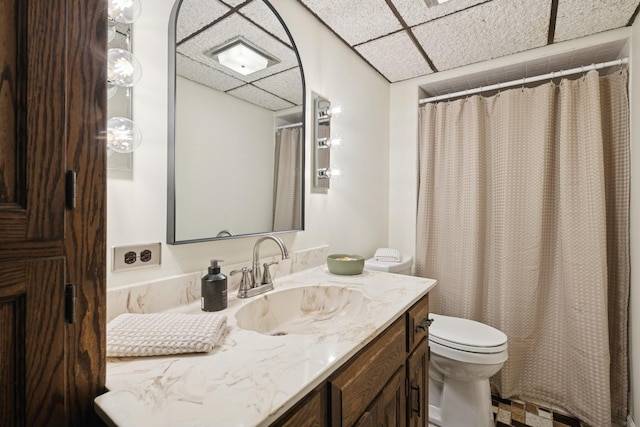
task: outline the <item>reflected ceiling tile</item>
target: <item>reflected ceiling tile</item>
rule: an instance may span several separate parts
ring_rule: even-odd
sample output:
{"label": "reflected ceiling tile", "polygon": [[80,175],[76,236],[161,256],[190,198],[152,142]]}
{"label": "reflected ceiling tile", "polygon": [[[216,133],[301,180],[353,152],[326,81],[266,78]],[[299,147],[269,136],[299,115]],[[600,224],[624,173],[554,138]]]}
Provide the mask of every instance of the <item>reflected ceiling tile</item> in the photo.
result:
{"label": "reflected ceiling tile", "polygon": [[[247,82],[251,82],[265,77],[298,66],[297,59],[292,49],[267,33],[240,15],[234,14],[220,21],[213,26],[178,46],[177,51],[197,61]],[[242,35],[247,40],[279,60],[280,62],[264,69],[245,76],[230,70],[205,54],[205,52],[224,43],[238,35]]]}
{"label": "reflected ceiling tile", "polygon": [[245,83],[240,80],[193,60],[180,54],[176,54],[176,74],[203,85],[211,87],[217,90],[224,91],[241,86]]}
{"label": "reflected ceiling tile", "polygon": [[311,10],[325,23],[344,39],[348,44],[352,45],[368,41],[378,37],[386,35],[401,29],[399,22],[384,0],[298,0]]}
{"label": "reflected ceiling tile", "polygon": [[176,40],[179,41],[192,34],[206,25],[221,17],[231,9],[217,0],[183,0],[179,12],[176,33]]}
{"label": "reflected ceiling tile", "polygon": [[556,42],[568,40],[608,30],[625,26],[634,12],[639,3],[639,0],[559,0],[554,41]]}
{"label": "reflected ceiling tile", "polygon": [[[377,39],[358,46],[355,49],[372,65],[390,81],[394,82],[428,74],[433,72],[426,62],[424,58],[405,31]],[[398,58],[403,58],[399,62]]]}
{"label": "reflected ceiling tile", "polygon": [[296,105],[302,105],[303,99],[302,100],[303,90],[300,72],[298,68],[294,68],[281,73],[276,74],[255,82],[254,85],[280,97]]}
{"label": "reflected ceiling tile", "polygon": [[288,45],[291,46],[289,38],[282,25],[270,8],[263,1],[253,1],[253,2],[240,9],[239,12],[254,22],[259,22],[264,29],[269,32]]}
{"label": "reflected ceiling tile", "polygon": [[393,3],[402,17],[409,26],[413,26],[433,20],[468,8],[492,0],[452,0],[434,7],[427,7],[423,0],[393,0]]}
{"label": "reflected ceiling tile", "polygon": [[258,88],[251,85],[245,85],[227,92],[227,93],[238,98],[268,109],[275,111],[281,110],[287,108],[293,107],[294,105]]}
{"label": "reflected ceiling tile", "polygon": [[546,45],[551,0],[529,0],[525,1],[495,0],[413,28],[413,32],[437,68],[442,71],[527,50]]}

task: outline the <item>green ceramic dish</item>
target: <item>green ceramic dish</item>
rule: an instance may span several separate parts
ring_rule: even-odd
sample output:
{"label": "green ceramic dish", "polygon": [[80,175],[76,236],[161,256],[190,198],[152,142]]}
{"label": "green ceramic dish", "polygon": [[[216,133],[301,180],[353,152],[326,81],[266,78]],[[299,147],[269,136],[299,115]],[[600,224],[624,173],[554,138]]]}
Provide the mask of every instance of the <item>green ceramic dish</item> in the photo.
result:
{"label": "green ceramic dish", "polygon": [[330,272],[339,275],[356,275],[362,273],[364,266],[364,257],[358,255],[338,254],[332,254],[327,257],[327,265]]}

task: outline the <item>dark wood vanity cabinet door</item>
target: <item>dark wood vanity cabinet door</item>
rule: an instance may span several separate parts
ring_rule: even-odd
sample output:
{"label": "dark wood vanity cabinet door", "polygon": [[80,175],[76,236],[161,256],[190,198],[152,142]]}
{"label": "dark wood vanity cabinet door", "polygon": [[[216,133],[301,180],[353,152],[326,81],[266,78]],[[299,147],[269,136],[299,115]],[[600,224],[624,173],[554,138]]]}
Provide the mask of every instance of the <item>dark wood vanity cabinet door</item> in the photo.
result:
{"label": "dark wood vanity cabinet door", "polygon": [[[106,0],[0,0],[0,154],[0,426],[81,426],[93,424],[93,399],[104,387],[104,326],[106,276],[105,269],[105,148],[103,140],[105,96]],[[65,284],[75,283],[77,291],[76,324],[65,323]],[[66,208],[66,170],[76,171],[78,179],[78,198],[74,209]]]}
{"label": "dark wood vanity cabinet door", "polygon": [[310,393],[300,402],[293,408],[272,425],[275,427],[325,427],[327,423],[326,392],[326,387],[322,387]]}
{"label": "dark wood vanity cabinet door", "polygon": [[413,427],[428,427],[428,386],[429,364],[429,356],[428,339],[424,338],[418,345],[414,351],[407,359],[407,375],[408,387],[407,412],[408,426]]}

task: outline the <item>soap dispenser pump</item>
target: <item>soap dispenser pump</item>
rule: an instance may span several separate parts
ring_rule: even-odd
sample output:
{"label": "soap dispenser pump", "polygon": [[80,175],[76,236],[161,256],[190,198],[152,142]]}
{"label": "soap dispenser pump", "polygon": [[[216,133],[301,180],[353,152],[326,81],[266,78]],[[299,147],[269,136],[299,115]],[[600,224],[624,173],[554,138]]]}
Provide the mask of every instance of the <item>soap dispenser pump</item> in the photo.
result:
{"label": "soap dispenser pump", "polygon": [[227,277],[220,272],[220,268],[217,262],[222,262],[223,260],[213,259],[207,273],[201,280],[201,309],[208,312],[224,310],[227,306]]}

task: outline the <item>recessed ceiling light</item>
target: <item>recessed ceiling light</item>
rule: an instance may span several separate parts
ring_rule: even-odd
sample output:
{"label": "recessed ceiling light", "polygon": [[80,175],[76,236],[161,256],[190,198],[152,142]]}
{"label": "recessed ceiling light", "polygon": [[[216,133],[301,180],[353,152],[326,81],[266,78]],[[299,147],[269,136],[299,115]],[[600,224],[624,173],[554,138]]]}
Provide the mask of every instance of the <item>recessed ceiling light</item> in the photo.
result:
{"label": "recessed ceiling light", "polygon": [[279,60],[242,37],[239,36],[223,44],[206,51],[205,54],[218,62],[222,65],[234,71],[243,75],[247,75],[264,69],[279,62]]}
{"label": "recessed ceiling light", "polygon": [[424,0],[424,1],[428,7],[435,7],[448,1],[450,0]]}

